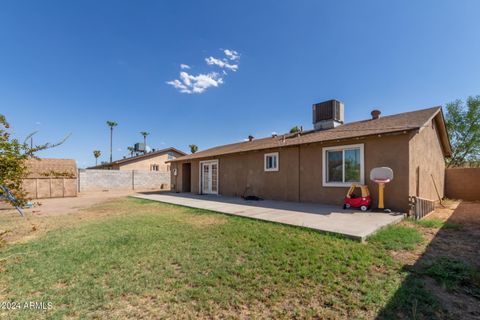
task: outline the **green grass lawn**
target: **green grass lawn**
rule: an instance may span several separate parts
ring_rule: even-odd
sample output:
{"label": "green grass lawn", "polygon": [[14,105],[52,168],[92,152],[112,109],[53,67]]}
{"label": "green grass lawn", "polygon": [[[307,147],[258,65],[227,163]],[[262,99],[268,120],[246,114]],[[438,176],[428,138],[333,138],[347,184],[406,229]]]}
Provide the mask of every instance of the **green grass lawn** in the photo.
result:
{"label": "green grass lawn", "polygon": [[392,250],[411,250],[415,248],[418,244],[422,242],[423,238],[422,236],[416,229],[405,226],[395,225],[391,225],[381,232],[377,233],[370,237],[369,242],[374,244],[376,243],[382,245],[385,249]]}
{"label": "green grass lawn", "polygon": [[418,220],[409,220],[413,223],[420,226],[427,228],[431,228],[438,229],[440,228],[457,230],[461,229],[461,225],[455,223],[447,222],[444,221],[440,219],[430,218],[424,218],[426,219]]}
{"label": "green grass lawn", "polygon": [[[374,318],[380,310],[390,302],[391,312],[400,310],[405,301],[397,297],[393,306],[391,299],[409,273],[389,255],[388,248],[397,248],[398,241],[395,237],[408,237],[409,248],[420,241],[413,228],[409,230],[393,227],[381,232],[368,245],[304,229],[153,202],[129,198],[100,205],[92,209],[101,212],[120,212],[120,215],[63,226],[31,241],[5,246],[0,249],[0,301],[48,301],[53,303],[53,308],[46,311],[18,310],[0,310],[2,317],[26,319],[35,318],[122,318],[205,317],[298,318],[316,316],[322,318]],[[419,296],[429,295],[420,288],[415,287]],[[411,301],[416,297],[409,296],[403,298]],[[426,313],[434,305],[425,306]]]}

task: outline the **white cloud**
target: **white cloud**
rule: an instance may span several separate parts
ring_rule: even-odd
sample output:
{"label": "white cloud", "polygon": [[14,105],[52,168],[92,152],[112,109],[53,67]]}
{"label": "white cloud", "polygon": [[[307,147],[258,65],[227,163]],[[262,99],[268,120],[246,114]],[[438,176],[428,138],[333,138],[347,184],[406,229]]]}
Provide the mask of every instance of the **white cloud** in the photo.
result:
{"label": "white cloud", "polygon": [[174,80],[165,82],[168,84],[172,85],[174,88],[179,89],[180,92],[185,93],[190,93],[189,90],[186,85],[183,84],[177,79]]}
{"label": "white cloud", "polygon": [[240,56],[237,51],[233,50],[226,49],[225,48],[224,53],[230,60],[236,61],[240,59]]}
{"label": "white cloud", "polygon": [[216,65],[220,67],[221,68],[225,68],[233,71],[237,71],[238,69],[238,65],[236,64],[229,64],[226,59],[222,60],[210,56],[210,57],[205,59],[206,63],[209,65]]}
{"label": "white cloud", "polygon": [[184,71],[180,72],[180,80],[176,79],[171,81],[168,81],[167,84],[170,84],[181,92],[190,94],[195,93],[203,93],[207,89],[211,87],[217,87],[223,83],[223,79],[218,73],[214,72],[209,73],[205,74],[192,75]]}
{"label": "white cloud", "polygon": [[221,68],[221,73],[216,72],[201,73],[194,75],[184,71],[192,68],[186,64],[180,64],[180,68],[181,70],[178,79],[171,80],[166,82],[167,84],[172,86],[180,92],[189,94],[196,93],[204,93],[208,88],[217,87],[224,83],[223,77],[228,75],[225,69],[233,71],[237,71],[239,69],[238,62],[240,58],[240,54],[236,51],[227,49],[223,51],[226,57],[219,59],[211,56],[205,59],[206,64],[209,66],[217,66]]}

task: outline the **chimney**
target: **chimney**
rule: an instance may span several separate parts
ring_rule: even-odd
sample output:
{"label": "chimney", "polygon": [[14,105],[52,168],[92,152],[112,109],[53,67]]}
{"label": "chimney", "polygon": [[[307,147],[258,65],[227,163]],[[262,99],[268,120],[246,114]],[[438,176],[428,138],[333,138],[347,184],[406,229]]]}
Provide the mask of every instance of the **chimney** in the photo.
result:
{"label": "chimney", "polygon": [[337,100],[330,100],[314,104],[312,108],[314,130],[322,130],[331,129],[343,124],[344,122],[344,104]]}
{"label": "chimney", "polygon": [[249,134],[248,139],[250,142],[254,140],[254,136],[250,135]]}
{"label": "chimney", "polygon": [[381,111],[377,109],[373,109],[375,110],[371,111],[372,120],[379,119],[381,114]]}

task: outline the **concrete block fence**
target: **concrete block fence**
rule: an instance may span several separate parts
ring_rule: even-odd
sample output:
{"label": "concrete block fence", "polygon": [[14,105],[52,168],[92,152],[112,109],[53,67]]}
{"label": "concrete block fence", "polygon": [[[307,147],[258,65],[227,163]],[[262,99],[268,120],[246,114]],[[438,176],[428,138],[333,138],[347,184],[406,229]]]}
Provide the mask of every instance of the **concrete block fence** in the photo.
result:
{"label": "concrete block fence", "polygon": [[106,170],[80,169],[78,175],[78,188],[79,192],[92,191],[117,190],[153,190],[170,189],[170,172],[141,171],[135,170],[128,171],[124,170]]}

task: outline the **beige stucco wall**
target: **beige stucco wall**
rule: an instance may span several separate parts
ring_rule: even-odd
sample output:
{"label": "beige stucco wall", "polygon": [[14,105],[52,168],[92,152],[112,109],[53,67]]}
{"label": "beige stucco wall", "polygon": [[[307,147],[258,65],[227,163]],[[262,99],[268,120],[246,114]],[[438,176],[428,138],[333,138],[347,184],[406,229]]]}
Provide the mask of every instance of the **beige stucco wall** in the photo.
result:
{"label": "beige stucco wall", "polygon": [[445,179],[446,183],[446,190],[445,188],[446,197],[453,199],[459,199],[471,201],[480,201],[480,168],[450,168],[446,170],[446,175]]}
{"label": "beige stucco wall", "polygon": [[[255,195],[267,199],[294,201],[298,201],[298,176],[299,172],[298,157],[298,148],[292,147],[293,148],[273,149],[236,155],[229,155],[220,158],[219,165],[219,190],[223,195],[241,196],[246,192],[250,195]],[[279,152],[279,171],[264,171],[264,154],[271,152]]]}
{"label": "beige stucco wall", "polygon": [[[322,187],[322,148],[328,146],[358,144],[363,143],[365,156],[365,181],[373,195],[374,199],[377,199],[377,185],[369,180],[369,174],[372,167],[387,166],[393,169],[395,176],[394,180],[387,185],[385,202],[386,206],[396,210],[408,211],[409,177],[409,142],[410,136],[407,132],[403,134],[362,138],[336,143],[318,143],[307,145],[257,151],[238,154],[222,156],[200,160],[219,159],[219,193],[228,196],[242,196],[248,186],[248,193],[267,199],[323,203],[341,205],[348,187]],[[279,172],[264,172],[264,153],[279,152]],[[199,193],[199,160],[193,160],[191,164],[191,192]],[[172,175],[172,184],[177,192],[182,192],[182,169],[181,162],[172,164],[172,168],[177,168],[177,176]]]}
{"label": "beige stucco wall", "polygon": [[27,159],[26,164],[28,174],[23,181],[23,185],[22,186],[29,199],[68,197],[73,197],[77,196],[77,170],[75,160],[68,159],[39,158],[41,159]]}
{"label": "beige stucco wall", "polygon": [[73,197],[77,196],[77,177],[73,178],[28,178],[23,180],[23,184],[22,186],[26,194],[29,199],[51,198],[64,197]]}
{"label": "beige stucco wall", "polygon": [[[118,164],[113,167],[113,169],[118,170],[128,170],[151,171],[151,165],[155,164],[159,165],[159,172],[167,172],[170,165],[164,162],[168,161],[168,156],[165,152],[165,154],[158,155],[141,159],[128,163],[122,164]],[[180,156],[178,153],[173,152],[175,158]]]}
{"label": "beige stucco wall", "polygon": [[408,211],[408,135],[404,134],[378,137],[371,137],[354,141],[331,144],[317,145],[312,145],[301,149],[301,159],[300,192],[301,196],[300,201],[325,203],[341,205],[348,188],[342,187],[322,187],[323,174],[322,163],[322,148],[329,146],[360,143],[364,143],[365,173],[365,184],[368,186],[374,200],[373,206],[377,206],[378,192],[378,185],[368,179],[372,168],[385,166],[390,167],[394,173],[394,178],[392,182],[388,183],[385,190],[385,206],[395,210]]}
{"label": "beige stucco wall", "polygon": [[434,120],[430,122],[416,134],[412,135],[409,146],[409,157],[410,161],[409,172],[409,195],[423,198],[435,201],[440,200],[434,185],[436,185],[440,198],[443,198],[445,185],[445,163],[441,144],[439,139],[437,127]]}

